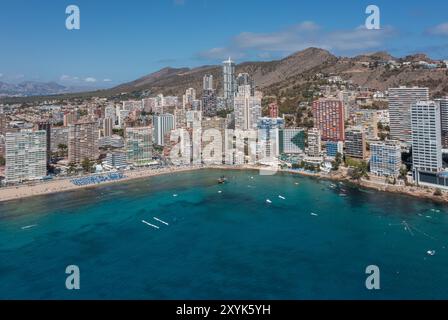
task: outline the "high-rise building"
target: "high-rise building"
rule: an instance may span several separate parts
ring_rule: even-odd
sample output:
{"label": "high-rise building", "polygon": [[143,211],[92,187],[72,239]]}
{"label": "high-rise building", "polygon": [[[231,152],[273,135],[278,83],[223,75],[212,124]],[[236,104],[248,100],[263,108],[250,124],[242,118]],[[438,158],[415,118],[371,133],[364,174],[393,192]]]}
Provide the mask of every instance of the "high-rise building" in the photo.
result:
{"label": "high-rise building", "polygon": [[250,86],[244,86],[239,88],[238,93],[234,100],[235,125],[235,129],[244,130],[257,129],[258,119],[262,116],[261,107],[261,102],[262,98],[261,94],[256,93],[253,97],[250,91]]}
{"label": "high-rise building", "polygon": [[400,87],[398,88],[389,88],[389,103],[390,125],[390,135],[392,140],[399,140],[407,143],[411,143],[411,105],[421,100],[426,101],[429,99],[429,88],[411,87]]}
{"label": "high-rise building", "polygon": [[270,104],[269,105],[269,117],[273,118],[277,118],[279,115],[279,111],[278,104],[276,103],[272,103]]}
{"label": "high-rise building", "polygon": [[92,160],[96,160],[98,156],[98,132],[95,122],[80,122],[69,126],[68,147],[68,159],[70,163],[75,163],[79,164],[86,159]]}
{"label": "high-rise building", "polygon": [[111,105],[105,107],[105,113],[104,117],[107,118],[111,118],[112,120],[113,125],[115,125],[117,117],[116,109],[115,106]]}
{"label": "high-rise building", "polygon": [[5,158],[6,162],[5,179],[7,183],[15,183],[27,180],[34,180],[44,178],[47,174],[47,160],[46,131],[42,130],[37,131],[27,130],[21,130],[23,131],[12,133],[6,133],[5,140]]}
{"label": "high-rise building", "polygon": [[288,128],[279,130],[279,138],[280,154],[295,154],[304,153],[305,149],[305,133],[304,129],[296,128]]}
{"label": "high-rise building", "polygon": [[443,98],[435,100],[439,103],[440,107],[440,112],[441,128],[442,142],[442,146],[445,150],[446,149],[448,148],[448,97]]}
{"label": "high-rise building", "polygon": [[108,137],[112,136],[113,132],[113,119],[111,118],[104,118],[103,121],[103,135],[104,137]]}
{"label": "high-rise building", "polygon": [[203,77],[203,89],[204,91],[209,90],[213,90],[213,75],[207,74]]}
{"label": "high-rise building", "polygon": [[370,151],[371,155],[370,160],[370,171],[375,174],[379,176],[394,177],[398,177],[400,173],[401,163],[401,148],[399,142],[393,140],[385,142],[374,142],[370,144]]}
{"label": "high-rise building", "polygon": [[46,140],[47,156],[46,154],[47,161],[47,165],[50,165],[51,161],[51,129],[52,127],[51,122],[47,121],[43,122],[39,122],[38,125],[38,130],[42,130],[46,132]]}
{"label": "high-rise building", "polygon": [[159,146],[164,146],[164,142],[165,134],[166,134],[175,128],[175,124],[174,117],[172,114],[163,114],[159,115],[155,115],[153,118],[154,136],[154,143]]}
{"label": "high-rise building", "polygon": [[193,88],[188,88],[183,96],[183,108],[191,108],[193,104],[193,101],[196,100],[196,90]]}
{"label": "high-rise building", "polygon": [[228,60],[223,62],[223,75],[224,97],[228,102],[228,103],[232,105],[235,94],[236,89],[235,76],[235,63],[229,58]]}
{"label": "high-rise building", "polygon": [[216,116],[217,114],[217,98],[215,92],[215,90],[211,89],[207,89],[203,91],[202,100],[202,109],[204,113],[204,116],[211,117]]}
{"label": "high-rise building", "polygon": [[308,131],[308,135],[307,142],[308,140],[307,154],[311,157],[319,157],[321,154],[321,134],[319,130],[315,128],[312,129]]}
{"label": "high-rise building", "polygon": [[361,159],[366,159],[366,142],[365,133],[362,128],[352,128],[345,131],[345,155],[349,157]]}
{"label": "high-rise building", "polygon": [[152,127],[140,127],[138,128],[126,128],[126,134],[125,132],[126,141],[126,145],[127,161],[135,165],[144,165],[152,161],[152,152],[153,148],[152,137]]}
{"label": "high-rise building", "polygon": [[414,171],[419,171],[437,173],[442,170],[442,157],[440,110],[439,105],[433,101],[419,101],[411,105],[411,126],[412,148],[412,158]]}
{"label": "high-rise building", "polygon": [[344,108],[343,104],[341,100],[333,99],[320,99],[313,102],[312,110],[314,121],[314,127],[320,131],[323,141],[345,141],[344,132]]}

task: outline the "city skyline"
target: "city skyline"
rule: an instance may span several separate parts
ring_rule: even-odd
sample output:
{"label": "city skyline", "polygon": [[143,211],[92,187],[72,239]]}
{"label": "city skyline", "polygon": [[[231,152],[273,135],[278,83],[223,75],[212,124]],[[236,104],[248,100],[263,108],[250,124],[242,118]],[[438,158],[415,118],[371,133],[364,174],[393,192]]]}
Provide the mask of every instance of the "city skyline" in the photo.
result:
{"label": "city skyline", "polygon": [[[68,86],[110,87],[156,71],[166,66],[179,67],[194,67],[210,64],[217,64],[231,56],[234,61],[254,61],[279,59],[308,47],[320,47],[338,55],[348,56],[377,51],[387,51],[397,56],[421,52],[439,59],[448,58],[448,20],[443,15],[448,5],[434,0],[425,2],[424,6],[416,1],[408,1],[406,5],[381,1],[374,3],[381,9],[381,30],[368,30],[363,26],[366,18],[365,9],[370,3],[366,1],[350,1],[334,4],[326,3],[323,9],[321,3],[301,3],[285,0],[275,6],[265,3],[254,6],[251,2],[239,3],[228,1],[224,7],[221,1],[167,0],[125,7],[120,3],[114,3],[77,1],[81,14],[81,30],[67,30],[64,25],[66,17],[65,9],[70,3],[51,4],[17,1],[4,3],[0,15],[0,37],[8,42],[8,49],[2,52],[0,63],[0,82],[17,83],[24,81],[53,81]],[[220,23],[229,15],[235,23]],[[154,34],[150,30],[164,30]]]}

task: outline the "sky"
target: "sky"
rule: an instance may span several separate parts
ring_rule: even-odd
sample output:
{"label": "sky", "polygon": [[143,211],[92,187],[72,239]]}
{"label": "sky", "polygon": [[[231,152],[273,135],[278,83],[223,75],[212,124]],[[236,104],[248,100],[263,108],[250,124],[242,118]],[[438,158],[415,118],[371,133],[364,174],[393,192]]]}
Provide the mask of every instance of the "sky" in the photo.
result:
{"label": "sky", "polygon": [[[130,81],[165,67],[192,67],[219,63],[229,56],[237,62],[279,59],[310,46],[323,48],[339,56],[349,56],[378,51],[387,51],[398,57],[421,52],[438,59],[448,58],[448,0],[369,0],[313,0],[129,0],[125,1],[119,0],[0,0],[0,81],[14,83],[25,81],[54,81],[67,86],[84,86],[107,87]],[[365,29],[366,7],[372,4],[379,7],[381,16],[379,31]],[[80,30],[66,30],[66,7],[70,5],[77,5],[80,10]]]}

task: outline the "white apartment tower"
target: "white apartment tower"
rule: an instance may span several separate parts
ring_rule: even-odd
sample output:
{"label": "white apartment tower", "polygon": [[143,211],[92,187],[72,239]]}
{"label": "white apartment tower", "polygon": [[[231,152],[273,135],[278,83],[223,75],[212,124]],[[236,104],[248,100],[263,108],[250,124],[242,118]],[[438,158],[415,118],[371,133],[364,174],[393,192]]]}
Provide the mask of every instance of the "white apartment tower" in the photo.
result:
{"label": "white apartment tower", "polygon": [[420,101],[413,104],[411,108],[412,149],[413,167],[414,171],[419,171],[437,173],[442,170],[442,156],[440,110],[439,105],[433,101]]}
{"label": "white apartment tower", "polygon": [[256,130],[257,128],[259,118],[262,116],[261,106],[261,102],[262,98],[261,94],[257,92],[253,97],[251,94],[251,88],[248,84],[247,86],[241,86],[238,91],[238,93],[234,100],[235,125],[235,129],[240,130]]}
{"label": "white apartment tower", "polygon": [[165,145],[164,141],[165,135],[166,134],[175,128],[175,120],[173,115],[171,114],[162,114],[160,115],[156,115],[153,117],[154,137],[154,143],[159,146],[163,146]]}
{"label": "white apartment tower", "polygon": [[27,130],[21,130],[23,131],[12,133],[6,133],[5,138],[5,157],[6,161],[5,176],[6,183],[14,183],[21,182],[25,180],[30,180],[41,179],[47,175],[47,146],[46,131],[42,130],[37,131]]}
{"label": "white apartment tower", "polygon": [[213,75],[210,75],[208,74],[203,77],[203,90],[213,90]]}
{"label": "white apartment tower", "polygon": [[223,74],[224,80],[223,78],[224,90],[224,98],[228,101],[232,102],[235,95],[236,84],[235,86],[235,63],[229,58],[228,60],[223,62]]}

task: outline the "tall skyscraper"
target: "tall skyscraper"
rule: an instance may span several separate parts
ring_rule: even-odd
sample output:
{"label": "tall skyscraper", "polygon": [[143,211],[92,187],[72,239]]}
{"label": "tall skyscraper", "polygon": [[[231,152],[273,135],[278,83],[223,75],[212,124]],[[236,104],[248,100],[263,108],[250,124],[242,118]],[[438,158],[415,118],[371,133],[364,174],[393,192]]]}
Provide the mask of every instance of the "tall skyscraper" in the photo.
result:
{"label": "tall skyscraper", "polygon": [[70,163],[75,163],[79,164],[86,159],[92,160],[96,160],[98,156],[98,132],[95,122],[85,122],[73,124],[69,126],[68,149],[68,159]]}
{"label": "tall skyscraper", "polygon": [[47,156],[46,154],[47,161],[47,165],[50,165],[51,161],[51,130],[52,126],[50,122],[48,121],[44,122],[39,122],[38,125],[38,130],[42,130],[46,132],[46,140]]}
{"label": "tall skyscraper", "polygon": [[165,142],[164,144],[165,134],[166,134],[175,128],[175,124],[174,117],[172,114],[163,114],[161,115],[156,115],[153,117],[154,135],[154,143],[159,146],[164,146]]}
{"label": "tall skyscraper", "polygon": [[366,142],[365,133],[362,128],[350,128],[345,133],[345,155],[349,157],[362,159],[366,159]]}
{"label": "tall skyscraper", "polygon": [[413,168],[415,172],[426,172],[437,173],[442,170],[442,157],[440,110],[439,105],[433,101],[419,101],[411,105],[411,126],[412,148],[412,152]]}
{"label": "tall skyscraper", "polygon": [[444,98],[436,100],[436,102],[438,102],[440,106],[441,130],[442,140],[442,146],[445,150],[446,149],[448,148],[448,97],[444,97]]}
{"label": "tall skyscraper", "polygon": [[12,133],[6,133],[5,140],[5,157],[6,161],[5,178],[6,182],[11,183],[15,183],[30,180],[41,179],[47,175],[47,161],[46,157],[47,153],[46,136],[46,131],[42,130],[37,131],[27,130],[21,130],[23,131]]}
{"label": "tall skyscraper", "polygon": [[401,161],[401,149],[400,145],[398,141],[388,141],[386,142],[374,142],[370,144],[370,150],[371,154],[370,161],[370,171],[378,176],[397,177],[399,176],[402,162]]}
{"label": "tall skyscraper", "polygon": [[203,77],[203,90],[213,90],[213,75],[207,74]]}
{"label": "tall skyscraper", "polygon": [[126,147],[127,161],[135,165],[144,165],[152,161],[152,129],[151,127],[141,127],[137,128],[126,128],[126,134],[125,132],[126,142]]}
{"label": "tall skyscraper", "polygon": [[223,62],[223,74],[224,80],[223,78],[224,92],[224,98],[229,102],[227,103],[232,103],[235,95],[236,86],[235,79],[235,63],[229,58],[228,60]]}
{"label": "tall skyscraper", "polygon": [[322,141],[344,141],[345,138],[344,133],[344,108],[343,104],[341,100],[331,99],[320,99],[313,102],[312,110],[314,121],[314,127],[320,131],[322,136]]}
{"label": "tall skyscraper", "polygon": [[256,93],[254,96],[251,95],[250,86],[243,86],[239,88],[238,93],[234,100],[235,125],[235,129],[244,130],[249,130],[251,129],[256,130],[257,128],[258,121],[262,114],[261,109],[261,102],[262,98],[261,94]]}
{"label": "tall skyscraper", "polygon": [[389,103],[390,125],[390,135],[392,140],[399,140],[407,143],[411,143],[411,105],[421,100],[426,102],[429,98],[429,88],[409,87],[400,87],[398,88],[389,88]]}

